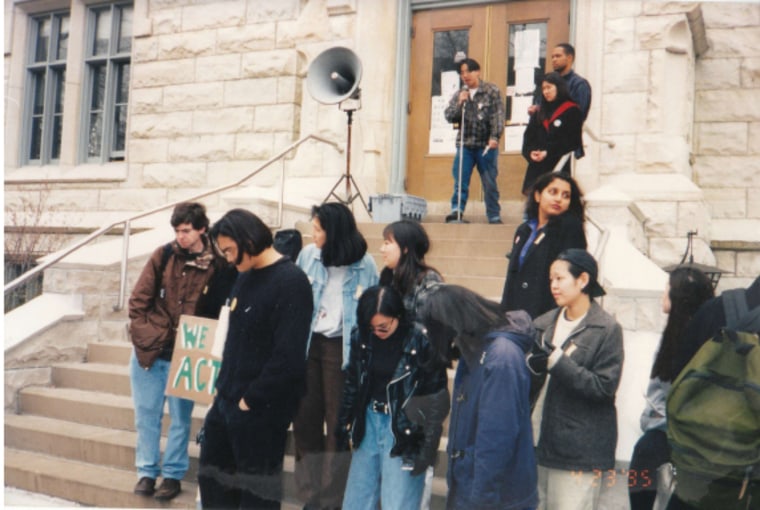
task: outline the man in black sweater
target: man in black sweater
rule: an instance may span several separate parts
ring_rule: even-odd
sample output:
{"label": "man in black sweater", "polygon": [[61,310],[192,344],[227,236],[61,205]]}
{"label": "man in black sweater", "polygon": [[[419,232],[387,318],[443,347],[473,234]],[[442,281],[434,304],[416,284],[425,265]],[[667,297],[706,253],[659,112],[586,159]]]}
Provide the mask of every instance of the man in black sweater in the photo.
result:
{"label": "man in black sweater", "polygon": [[311,287],[307,277],[288,257],[284,257],[274,249],[271,231],[258,217],[246,210],[236,209],[229,212],[212,227],[210,235],[223,255],[236,266],[239,275],[229,298],[230,318],[220,371],[216,385],[216,398],[206,417],[200,455],[199,483],[203,508],[235,508],[280,509],[282,470],[287,431],[303,391],[306,362],[306,348],[313,308]]}

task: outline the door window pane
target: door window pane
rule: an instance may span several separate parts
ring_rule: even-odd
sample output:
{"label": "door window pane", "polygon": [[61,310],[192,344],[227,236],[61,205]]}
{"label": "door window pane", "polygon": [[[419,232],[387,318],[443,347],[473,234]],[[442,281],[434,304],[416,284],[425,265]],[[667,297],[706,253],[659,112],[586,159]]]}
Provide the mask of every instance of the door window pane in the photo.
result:
{"label": "door window pane", "polygon": [[536,23],[514,24],[509,25],[508,61],[507,70],[507,99],[505,117],[511,124],[527,124],[528,120],[527,108],[533,103],[538,101],[540,97],[540,81],[543,76],[546,62],[547,22]]}
{"label": "door window pane", "polygon": [[433,71],[431,96],[438,96],[442,94],[441,83],[442,72],[448,73],[452,72],[458,76],[458,70],[456,61],[457,57],[466,58],[468,50],[469,36],[469,30],[465,29],[463,30],[439,31],[434,34],[433,53]]}

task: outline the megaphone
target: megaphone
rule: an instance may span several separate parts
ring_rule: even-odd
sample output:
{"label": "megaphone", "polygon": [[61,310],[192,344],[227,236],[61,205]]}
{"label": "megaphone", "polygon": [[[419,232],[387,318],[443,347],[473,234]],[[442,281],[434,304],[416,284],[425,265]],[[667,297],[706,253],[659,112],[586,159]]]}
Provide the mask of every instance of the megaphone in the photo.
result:
{"label": "megaphone", "polygon": [[344,47],[335,47],[324,51],[315,58],[310,65],[307,72],[307,88],[311,96],[320,103],[329,104],[339,103],[347,99],[358,99],[360,91],[358,86],[361,79],[362,69],[361,61],[353,51]]}

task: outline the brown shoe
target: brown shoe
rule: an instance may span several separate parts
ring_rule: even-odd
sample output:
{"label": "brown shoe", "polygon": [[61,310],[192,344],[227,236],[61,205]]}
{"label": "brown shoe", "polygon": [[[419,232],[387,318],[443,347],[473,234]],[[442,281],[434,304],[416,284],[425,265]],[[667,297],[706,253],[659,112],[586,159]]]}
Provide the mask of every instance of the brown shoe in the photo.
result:
{"label": "brown shoe", "polygon": [[181,489],[181,484],[179,480],[168,478],[164,478],[160,486],[156,491],[154,495],[154,498],[161,501],[167,501],[172,499],[180,493]]}
{"label": "brown shoe", "polygon": [[150,496],[154,494],[155,490],[155,479],[148,477],[141,477],[134,488],[134,493],[139,495],[146,496]]}

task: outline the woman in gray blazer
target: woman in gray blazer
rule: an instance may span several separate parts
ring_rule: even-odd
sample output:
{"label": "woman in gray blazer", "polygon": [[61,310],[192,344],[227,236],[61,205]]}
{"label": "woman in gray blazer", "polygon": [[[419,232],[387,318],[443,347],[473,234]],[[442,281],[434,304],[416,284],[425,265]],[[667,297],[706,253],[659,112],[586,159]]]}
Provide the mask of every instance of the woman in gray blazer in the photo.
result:
{"label": "woman in gray blazer", "polygon": [[570,249],[562,252],[551,266],[550,273],[551,291],[559,307],[542,315],[535,320],[540,348],[527,357],[529,368],[535,373],[547,372],[547,380],[533,412],[533,419],[541,418],[536,454],[538,465],[540,509],[565,510],[595,510],[598,506],[600,488],[607,470],[614,469],[617,432],[615,397],[621,375],[623,359],[622,327],[592,299],[605,294],[597,279],[597,263],[587,251],[579,249]]}

